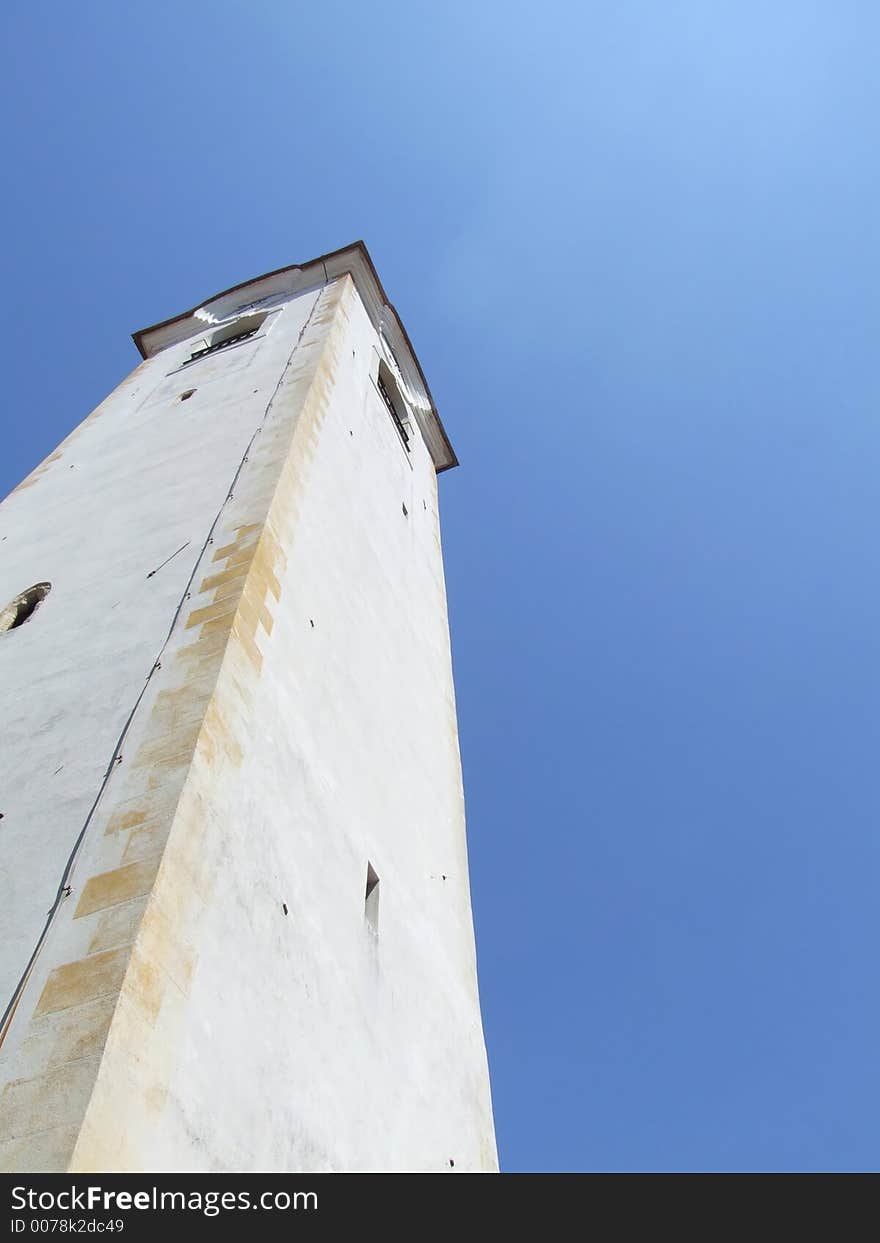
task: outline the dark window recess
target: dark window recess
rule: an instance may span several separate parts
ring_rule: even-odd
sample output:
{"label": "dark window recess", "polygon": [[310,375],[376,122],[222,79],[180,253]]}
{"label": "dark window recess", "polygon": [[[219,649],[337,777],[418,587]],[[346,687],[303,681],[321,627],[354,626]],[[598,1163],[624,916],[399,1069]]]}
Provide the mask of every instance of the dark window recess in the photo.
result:
{"label": "dark window recess", "polygon": [[409,434],[404,424],[388,391],[380,371],[380,373],[377,378],[377,385],[381,395],[392,417],[400,435],[408,452],[410,451],[409,440]]}
{"label": "dark window recess", "polygon": [[43,582],[33,586],[12,600],[0,613],[0,632],[10,631],[26,623],[32,617],[51,589],[51,583]]}
{"label": "dark window recess", "polygon": [[379,878],[371,864],[368,861],[366,878],[365,901],[365,919],[373,933],[378,933]]}
{"label": "dark window recess", "polygon": [[255,335],[259,329],[259,325],[248,330],[232,336],[193,352],[190,360],[194,360],[210,354],[214,353],[241,342]]}

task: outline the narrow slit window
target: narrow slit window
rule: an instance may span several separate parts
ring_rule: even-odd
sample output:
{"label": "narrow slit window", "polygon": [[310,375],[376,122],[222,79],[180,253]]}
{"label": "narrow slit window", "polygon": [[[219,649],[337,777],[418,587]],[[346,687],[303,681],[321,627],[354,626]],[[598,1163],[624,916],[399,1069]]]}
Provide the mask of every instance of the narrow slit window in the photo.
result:
{"label": "narrow slit window", "polygon": [[390,414],[407,452],[411,452],[410,439],[411,426],[406,408],[395,383],[384,363],[380,363],[376,383],[380,394]]}
{"label": "narrow slit window", "polygon": [[379,877],[368,861],[366,879],[365,902],[365,918],[368,925],[374,933],[378,934]]}

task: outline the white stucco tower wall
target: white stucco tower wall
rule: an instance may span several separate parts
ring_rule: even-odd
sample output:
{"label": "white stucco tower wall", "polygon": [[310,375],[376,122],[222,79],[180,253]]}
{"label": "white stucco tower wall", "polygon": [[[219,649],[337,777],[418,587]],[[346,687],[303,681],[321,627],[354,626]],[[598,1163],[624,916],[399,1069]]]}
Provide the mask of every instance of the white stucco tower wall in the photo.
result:
{"label": "white stucco tower wall", "polygon": [[0,618],[0,679],[4,706],[0,752],[0,1004],[5,1010],[0,1048],[0,1170],[195,1171],[495,1170],[497,1165],[470,906],[464,812],[438,515],[437,472],[456,463],[409,341],[361,243],[317,260],[260,277],[134,337],[145,360],[0,507],[0,609],[38,583],[52,586],[32,613],[32,596]]}

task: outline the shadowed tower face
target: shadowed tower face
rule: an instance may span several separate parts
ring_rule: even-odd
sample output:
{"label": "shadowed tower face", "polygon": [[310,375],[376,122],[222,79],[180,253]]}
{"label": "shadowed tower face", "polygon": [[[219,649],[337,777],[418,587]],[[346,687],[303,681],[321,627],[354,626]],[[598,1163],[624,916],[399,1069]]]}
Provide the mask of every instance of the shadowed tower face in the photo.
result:
{"label": "shadowed tower face", "polygon": [[438,518],[436,473],[456,463],[409,342],[361,244],[257,279],[134,337],[146,360],[0,506],[0,679],[4,704],[0,775],[0,1004],[6,1009],[0,1049],[0,1170],[494,1170],[497,1162],[477,987],[460,765]]}

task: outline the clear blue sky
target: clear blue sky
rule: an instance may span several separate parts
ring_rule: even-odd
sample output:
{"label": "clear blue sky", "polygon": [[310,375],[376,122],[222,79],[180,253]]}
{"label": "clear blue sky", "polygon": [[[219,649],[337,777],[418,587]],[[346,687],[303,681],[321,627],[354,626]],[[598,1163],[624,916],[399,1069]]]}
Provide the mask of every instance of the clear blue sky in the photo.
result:
{"label": "clear blue sky", "polygon": [[502,1165],[509,1170],[867,1169],[878,1166],[880,1012],[878,882],[880,355],[878,348],[880,12],[874,3],[767,0],[437,3],[53,3],[13,0],[4,8],[3,419],[0,492],[16,484],[137,362],[128,334],[243,279],[363,237],[415,344],[463,466],[441,478],[441,492],[484,1012]]}

